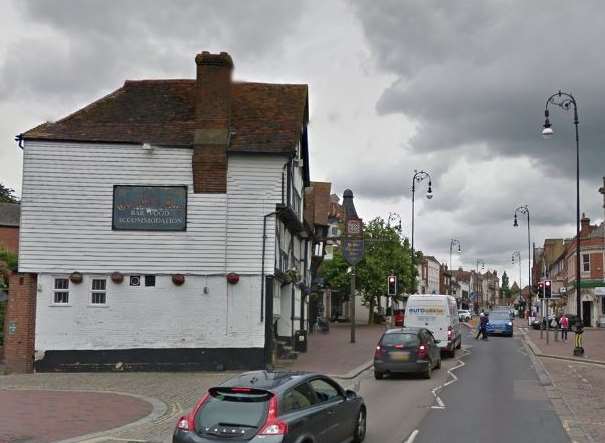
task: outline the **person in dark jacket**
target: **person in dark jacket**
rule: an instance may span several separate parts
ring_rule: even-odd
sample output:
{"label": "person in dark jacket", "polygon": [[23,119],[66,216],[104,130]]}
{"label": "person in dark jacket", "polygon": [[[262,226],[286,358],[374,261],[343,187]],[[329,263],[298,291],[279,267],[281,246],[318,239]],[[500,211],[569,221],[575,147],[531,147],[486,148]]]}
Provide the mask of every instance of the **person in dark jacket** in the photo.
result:
{"label": "person in dark jacket", "polygon": [[482,312],[480,315],[480,318],[478,332],[475,338],[478,339],[481,335],[484,341],[488,339],[487,334],[487,329],[488,317],[487,313]]}

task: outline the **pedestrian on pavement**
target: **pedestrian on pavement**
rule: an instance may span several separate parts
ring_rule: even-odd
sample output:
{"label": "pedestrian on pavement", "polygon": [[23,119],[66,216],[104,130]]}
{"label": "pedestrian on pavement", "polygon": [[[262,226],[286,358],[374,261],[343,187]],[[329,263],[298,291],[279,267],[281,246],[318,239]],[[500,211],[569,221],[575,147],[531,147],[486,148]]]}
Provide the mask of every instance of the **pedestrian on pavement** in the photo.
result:
{"label": "pedestrian on pavement", "polygon": [[563,313],[561,317],[559,322],[561,330],[561,337],[562,341],[566,342],[568,337],[569,324],[569,320],[565,313]]}

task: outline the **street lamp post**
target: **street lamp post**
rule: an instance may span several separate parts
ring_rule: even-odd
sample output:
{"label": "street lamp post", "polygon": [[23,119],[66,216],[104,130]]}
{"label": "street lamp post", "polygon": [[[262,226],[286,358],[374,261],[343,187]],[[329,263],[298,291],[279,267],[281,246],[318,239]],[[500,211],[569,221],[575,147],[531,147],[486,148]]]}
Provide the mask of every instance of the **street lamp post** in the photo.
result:
{"label": "street lamp post", "polygon": [[[479,275],[478,271],[479,265],[480,263],[483,271],[485,267],[485,262],[483,259],[477,258],[476,261],[476,270],[475,277],[476,283],[475,281],[476,287],[476,293],[479,294],[480,292],[478,275]],[[483,305],[483,296],[482,287],[481,290],[481,301]]]}
{"label": "street lamp post", "polygon": [[523,205],[516,208],[514,212],[514,220],[513,227],[519,227],[518,223],[517,214],[518,212],[527,216],[527,222],[528,244],[528,305],[531,306],[531,295],[532,297],[531,288],[532,283],[531,270],[531,247],[530,224],[530,212],[527,205]]}
{"label": "street lamp post", "polygon": [[578,127],[579,123],[577,105],[575,98],[571,94],[560,91],[552,95],[547,99],[545,107],[545,121],[543,127],[542,135],[546,138],[552,137],[553,133],[552,125],[549,120],[549,105],[555,105],[568,112],[573,104],[576,146],[576,301],[577,327],[580,327],[582,323],[581,300],[581,285],[580,262],[580,169],[579,140],[579,131]]}
{"label": "street lamp post", "polygon": [[411,234],[411,259],[412,267],[414,267],[415,256],[414,243],[414,230],[415,224],[414,220],[415,216],[415,197],[416,183],[419,183],[428,178],[428,188],[426,196],[427,199],[431,199],[433,197],[432,190],[432,183],[431,178],[429,173],[423,170],[420,171],[414,170],[414,174],[412,180],[412,211]]}
{"label": "street lamp post", "polygon": [[461,244],[459,240],[455,239],[451,239],[450,244],[450,259],[449,263],[450,269],[449,267],[450,272],[449,291],[450,296],[452,293],[452,277],[453,273],[452,268],[452,251],[454,246],[457,244],[458,248],[457,252],[460,254],[462,253]]}

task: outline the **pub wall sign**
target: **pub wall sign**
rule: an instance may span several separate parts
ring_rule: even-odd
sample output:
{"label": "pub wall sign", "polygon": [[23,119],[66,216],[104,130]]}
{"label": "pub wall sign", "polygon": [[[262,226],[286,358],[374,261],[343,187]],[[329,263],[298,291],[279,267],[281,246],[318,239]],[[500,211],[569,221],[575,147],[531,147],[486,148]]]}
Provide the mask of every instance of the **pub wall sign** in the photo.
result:
{"label": "pub wall sign", "polygon": [[157,231],[185,231],[187,224],[187,186],[149,186],[115,185],[113,195],[113,207],[112,230]]}

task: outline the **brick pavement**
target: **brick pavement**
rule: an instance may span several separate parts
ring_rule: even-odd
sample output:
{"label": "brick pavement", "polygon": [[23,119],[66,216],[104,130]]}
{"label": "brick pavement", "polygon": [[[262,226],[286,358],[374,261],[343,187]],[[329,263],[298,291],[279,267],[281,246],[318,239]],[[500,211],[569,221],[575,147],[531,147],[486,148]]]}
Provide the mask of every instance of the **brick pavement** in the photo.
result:
{"label": "brick pavement", "polygon": [[[230,373],[59,373],[15,374],[0,376],[0,442],[9,441],[47,442],[79,436],[83,436],[69,441],[87,441],[98,443],[115,443],[122,441],[170,442],[177,418],[190,409],[203,393],[210,387],[220,383],[235,374]],[[300,354],[299,359],[293,362],[292,369],[316,371],[338,375],[345,374],[367,362],[372,358],[374,348],[385,327],[361,325],[357,327],[357,340],[355,344],[350,343],[350,324],[333,324],[329,334],[314,334],[309,337],[309,352]],[[355,387],[354,381],[341,380],[346,389]],[[32,416],[41,417],[37,425],[31,426],[38,420],[32,420]],[[141,395],[142,399],[119,394]],[[94,416],[96,410],[94,405],[98,405],[98,417]],[[116,406],[117,398],[123,404]],[[5,412],[7,403],[11,407]]]}
{"label": "brick pavement", "polygon": [[[130,394],[145,397],[154,407],[153,413],[147,418],[125,427],[102,433],[103,439],[94,439],[95,443],[106,442],[116,443],[119,439],[156,442],[169,442],[177,419],[185,411],[189,410],[204,392],[210,387],[220,383],[234,374],[230,373],[59,373],[17,374],[0,376],[0,392],[11,389],[19,389],[19,392],[34,390],[101,391]],[[32,421],[33,413],[19,415],[18,420],[28,423]],[[0,435],[14,429],[13,423],[7,428],[0,421]],[[82,393],[81,400],[86,403],[86,398],[97,394],[91,392]],[[112,423],[112,428],[124,424],[120,421]],[[74,414],[70,420],[78,421],[78,416]],[[82,437],[72,441],[85,441]]]}
{"label": "brick pavement", "polygon": [[372,359],[375,347],[380,337],[385,330],[384,325],[362,325],[356,327],[356,343],[350,343],[350,324],[343,323],[339,324],[332,323],[328,334],[315,333],[309,336],[308,352],[299,354],[297,360],[287,367],[300,370],[315,371],[335,375],[344,375]]}
{"label": "brick pavement", "polygon": [[104,431],[133,422],[152,413],[152,405],[141,399],[128,396],[105,393],[33,390],[0,390],[0,442],[23,441],[30,443],[45,443],[65,439],[96,432]]}
{"label": "brick pavement", "polygon": [[[589,443],[605,441],[605,420],[602,415],[605,410],[605,364],[592,364],[580,358],[573,358],[574,334],[570,333],[567,342],[554,341],[552,331],[547,346],[545,330],[540,339],[540,331],[527,328],[527,323],[518,321],[517,325],[532,351],[540,357],[538,359],[547,372],[549,380],[552,385],[546,387],[552,402],[564,426],[574,443]],[[605,362],[605,330],[588,328],[584,333],[584,346],[586,350],[586,359]]]}
{"label": "brick pavement", "polygon": [[[546,345],[546,331],[543,331],[543,338],[540,338],[540,331],[529,328],[525,331],[534,344],[537,345],[541,352],[540,353],[564,357],[573,357],[575,335],[572,331],[568,333],[568,340],[565,342],[561,341],[560,331],[558,337],[559,341],[554,341],[554,331],[550,330],[549,343]],[[596,360],[605,362],[605,328],[588,328],[584,330],[583,344],[585,349],[585,358],[592,360]],[[521,325],[526,327],[526,323]]]}

